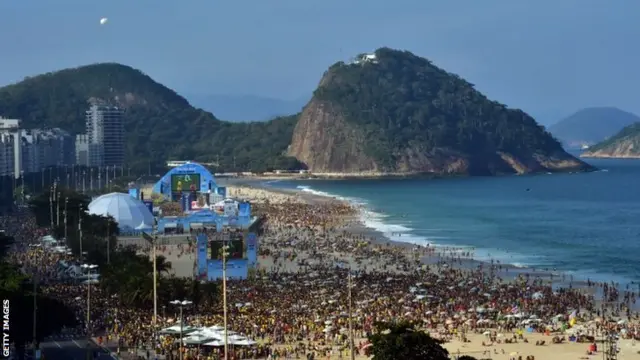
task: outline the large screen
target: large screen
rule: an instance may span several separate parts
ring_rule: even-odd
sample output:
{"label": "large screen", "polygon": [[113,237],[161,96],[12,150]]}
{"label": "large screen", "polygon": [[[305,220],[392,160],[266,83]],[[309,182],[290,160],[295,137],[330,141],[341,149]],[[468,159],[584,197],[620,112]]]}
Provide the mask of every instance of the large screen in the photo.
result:
{"label": "large screen", "polygon": [[200,191],[200,174],[172,174],[171,177],[171,189],[174,193],[178,192],[193,191]]}
{"label": "large screen", "polygon": [[[229,247],[228,254],[228,259],[242,259],[246,258],[245,250],[244,245],[242,240],[233,240],[226,242]],[[222,254],[221,250],[223,246],[224,241],[211,241],[209,245],[209,259],[222,259]]]}

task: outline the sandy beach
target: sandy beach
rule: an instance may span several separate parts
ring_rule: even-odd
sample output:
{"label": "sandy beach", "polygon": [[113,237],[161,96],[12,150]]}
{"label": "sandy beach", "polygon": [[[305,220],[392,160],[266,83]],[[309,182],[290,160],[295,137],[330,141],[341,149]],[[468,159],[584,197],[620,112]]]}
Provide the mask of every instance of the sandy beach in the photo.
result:
{"label": "sandy beach", "polygon": [[[336,359],[348,357],[346,313],[348,278],[352,280],[353,324],[359,360],[368,358],[362,349],[367,344],[366,335],[372,332],[376,321],[409,320],[442,341],[451,356],[470,355],[478,359],[526,359],[528,355],[538,359],[602,359],[604,333],[616,333],[621,337],[617,343],[620,359],[640,358],[640,346],[631,339],[640,337],[639,316],[632,309],[638,294],[617,290],[608,285],[573,281],[571,277],[542,270],[519,268],[506,264],[480,262],[474,259],[472,250],[447,246],[431,247],[391,241],[382,234],[364,226],[361,220],[362,210],[346,202],[301,191],[259,187],[253,182],[249,184],[226,184],[229,196],[251,201],[254,214],[267,216],[266,229],[260,238],[258,269],[248,281],[228,281],[228,303],[234,304],[229,320],[230,328],[254,339],[285,357],[301,356],[312,351],[323,358]],[[162,246],[161,252],[172,264],[172,273],[177,276],[192,276],[195,258],[193,249],[186,244]],[[222,323],[220,307],[198,317],[199,324],[209,326]],[[600,351],[588,355],[590,345],[595,344]],[[570,285],[572,290],[559,290]]]}
{"label": "sandy beach", "polygon": [[[640,347],[628,336],[637,332],[638,315],[631,313],[624,315],[625,301],[601,284],[572,283],[574,287],[584,286],[563,299],[547,285],[554,279],[550,273],[517,268],[506,265],[494,266],[474,260],[472,254],[453,247],[432,248],[391,242],[381,234],[363,226],[359,219],[359,210],[343,202],[302,192],[240,185],[228,185],[228,194],[251,201],[256,212],[269,214],[268,229],[260,241],[259,272],[267,288],[283,294],[271,294],[274,298],[291,300],[291,290],[283,288],[292,282],[314,293],[326,293],[318,282],[318,272],[324,277],[341,277],[335,272],[341,272],[343,279],[330,280],[344,283],[344,268],[351,268],[357,282],[363,281],[365,286],[359,293],[356,337],[359,344],[365,343],[365,335],[371,328],[367,321],[368,315],[383,320],[389,316],[376,316],[371,311],[378,309],[398,318],[421,322],[433,337],[446,340],[445,346],[452,356],[468,354],[480,359],[507,359],[530,356],[540,359],[602,359],[602,334],[610,329],[626,335],[617,343],[620,359],[639,358]],[[466,279],[471,283],[479,276],[494,276],[492,287],[484,289],[497,298],[504,297],[494,291],[499,287],[504,292],[519,288],[516,298],[499,299],[505,304],[519,303],[521,308],[516,311],[503,310],[493,301],[481,301],[475,296],[456,302],[459,312],[440,302],[416,304],[419,294],[446,294],[472,292],[482,284],[471,287],[458,284],[461,289],[437,289],[429,287],[429,279],[447,282]],[[332,344],[328,333],[334,337],[330,358],[339,358],[342,344],[334,330],[345,324],[329,315],[323,337],[314,338],[325,346]],[[580,337],[593,336],[600,349],[596,354],[586,355],[590,343],[572,341],[571,334]],[[619,302],[608,307],[594,301],[593,294],[604,292]],[[283,348],[290,348],[293,339],[285,334],[274,339]],[[321,302],[327,306],[344,301],[344,292]],[[313,309],[307,316],[322,318],[332,311]],[[387,277],[388,289],[379,287],[381,277]],[[475,307],[499,312],[487,316]],[[311,306],[303,301],[298,301],[300,306]],[[506,343],[514,336],[517,343]],[[274,311],[284,311],[274,304]],[[539,302],[540,309],[535,309],[534,304]],[[427,280],[426,286],[418,281]],[[410,301],[411,305],[398,305]],[[341,304],[336,310],[345,309]],[[367,358],[361,354],[356,358]],[[540,300],[555,297],[559,299]]]}

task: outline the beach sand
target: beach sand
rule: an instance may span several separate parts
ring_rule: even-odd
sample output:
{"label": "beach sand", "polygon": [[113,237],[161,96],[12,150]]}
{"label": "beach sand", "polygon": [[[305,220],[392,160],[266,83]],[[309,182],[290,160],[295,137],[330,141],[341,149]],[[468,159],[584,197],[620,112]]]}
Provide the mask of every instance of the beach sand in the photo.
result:
{"label": "beach sand", "polygon": [[[536,359],[560,360],[571,359],[602,359],[602,352],[587,357],[587,343],[573,343],[551,344],[551,337],[538,333],[525,334],[529,342],[524,344],[523,340],[516,344],[496,344],[484,347],[483,342],[489,343],[487,337],[481,334],[467,334],[468,342],[462,342],[456,338],[443,345],[453,357],[457,355],[470,355],[479,359],[512,359],[516,353],[524,358],[532,354]],[[387,271],[402,271],[402,269],[383,264],[376,258],[355,260],[349,253],[334,251],[326,251],[324,257],[320,260],[303,251],[296,251],[296,259],[263,256],[259,257],[259,267],[270,272],[278,271],[293,272],[304,270],[300,263],[346,264],[353,269]],[[295,190],[287,190],[255,187],[253,184],[249,186],[228,185],[228,192],[235,197],[240,197],[255,203],[285,203],[289,202],[313,204],[335,200]],[[372,238],[379,245],[388,245],[398,248],[409,257],[413,254],[415,245],[411,244],[391,241],[381,233],[366,227],[357,217],[346,221],[347,225],[342,230]],[[544,271],[533,269],[526,269],[504,264],[498,275],[508,280],[527,273],[544,278],[546,282],[559,286],[568,286],[570,279]],[[621,340],[619,344],[620,350],[619,359],[640,359],[640,346],[629,340]],[[431,265],[447,261],[453,265],[457,261],[451,261],[451,253],[437,253],[419,257],[421,263]],[[489,264],[469,258],[461,258],[457,262],[457,267],[471,269],[483,266],[490,268]],[[277,249],[285,252],[294,250],[285,246]],[[584,286],[584,283],[571,281],[573,286]],[[540,346],[536,345],[536,341],[545,341],[546,345]],[[514,334],[503,333],[502,337],[509,338]],[[600,344],[600,351],[605,346]],[[588,289],[592,293],[594,289]]]}
{"label": "beach sand", "polygon": [[[375,246],[392,249],[387,254],[355,258],[349,248],[323,248],[312,253],[287,245],[286,238],[296,236],[299,240],[314,241],[298,228],[260,238],[260,251],[267,249],[271,252],[259,256],[258,268],[268,273],[291,273],[304,272],[310,267],[321,264],[329,268],[337,266],[347,267],[357,270],[385,272],[390,274],[411,272],[420,266],[428,266],[432,272],[449,266],[470,271],[480,266],[487,269],[491,268],[490,264],[475,260],[471,257],[463,257],[456,259],[457,250],[444,248],[439,251],[431,251],[417,250],[414,244],[390,241],[381,233],[365,226],[356,214],[342,219],[342,224],[333,230],[333,234],[339,239],[340,235],[344,231],[367,238]],[[483,345],[489,341],[485,335],[472,333],[467,335],[469,342],[462,342],[456,338],[442,345],[450,352],[453,359],[457,355],[469,355],[479,359],[510,359],[521,355],[523,359],[532,354],[536,359],[553,360],[578,359],[603,359],[602,353],[586,356],[588,343],[576,343],[551,344],[551,337],[537,333],[525,334],[528,343]],[[228,196],[248,200],[259,209],[261,204],[303,204],[316,205],[337,200],[307,193],[302,191],[265,188],[259,187],[255,184],[245,185],[235,183],[227,185]],[[177,276],[192,276],[195,258],[195,253],[183,252],[178,246],[167,246],[165,251],[161,252],[172,264],[171,272]],[[518,268],[504,264],[496,274],[506,280],[512,279],[520,274],[529,273],[542,278],[557,285],[566,286],[568,279],[562,282],[562,277],[540,270]],[[619,359],[640,359],[640,346],[629,340],[621,340],[619,344],[621,350]],[[400,255],[409,259],[420,260],[410,264],[404,263],[393,258]],[[510,338],[513,334],[504,332],[501,338]],[[536,341],[543,341],[547,344],[542,346],[535,345]],[[584,285],[573,281],[573,287]],[[366,339],[356,339],[357,344]],[[339,359],[336,354],[329,359]],[[367,359],[364,355],[355,359]]]}

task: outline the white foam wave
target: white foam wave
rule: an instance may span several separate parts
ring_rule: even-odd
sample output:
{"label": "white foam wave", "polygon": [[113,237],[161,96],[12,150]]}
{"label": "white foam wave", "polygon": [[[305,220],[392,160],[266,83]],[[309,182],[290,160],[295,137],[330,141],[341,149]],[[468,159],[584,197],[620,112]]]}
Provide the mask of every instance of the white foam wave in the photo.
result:
{"label": "white foam wave", "polygon": [[[479,248],[473,246],[450,243],[451,238],[444,236],[424,236],[416,234],[416,230],[420,230],[420,232],[437,232],[448,229],[434,228],[428,228],[418,229],[411,227],[412,223],[406,218],[393,222],[388,219],[392,216],[383,213],[379,210],[373,210],[366,200],[353,197],[347,197],[313,189],[311,186],[303,185],[298,185],[296,189],[318,196],[328,197],[348,202],[355,206],[360,210],[359,219],[365,226],[384,235],[388,239],[395,242],[402,242],[425,246],[430,246],[447,248],[447,252],[456,251],[453,248],[462,253],[471,250],[474,254],[474,259],[481,261],[488,262],[492,260],[505,264],[510,264],[519,268],[527,268],[533,266],[539,267],[544,263],[543,259],[532,256],[505,251],[500,251],[495,249]],[[443,243],[433,243],[438,240],[443,240]]]}
{"label": "white foam wave", "polygon": [[390,217],[390,215],[371,209],[366,200],[353,197],[346,197],[313,189],[311,186],[301,185],[296,189],[319,196],[334,198],[340,200],[347,201],[360,210],[359,219],[366,227],[383,234],[384,236],[392,241],[400,242],[404,242],[422,245],[431,244],[428,238],[412,234],[413,229],[409,227],[410,223],[403,221],[403,224],[393,223],[383,220]]}

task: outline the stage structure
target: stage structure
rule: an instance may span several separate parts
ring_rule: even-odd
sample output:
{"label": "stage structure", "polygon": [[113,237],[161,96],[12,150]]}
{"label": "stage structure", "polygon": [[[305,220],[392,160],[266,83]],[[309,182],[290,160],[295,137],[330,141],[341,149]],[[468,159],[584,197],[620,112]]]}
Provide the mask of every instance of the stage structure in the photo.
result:
{"label": "stage structure", "polygon": [[213,175],[202,165],[194,162],[187,162],[170,170],[153,186],[153,193],[161,194],[164,198],[173,201],[178,201],[184,204],[186,200],[190,205],[199,198],[204,198],[208,204],[219,199],[223,199],[226,194],[226,188],[217,186]]}
{"label": "stage structure", "polygon": [[196,278],[200,280],[216,281],[223,278],[223,267],[222,252],[225,245],[228,247],[226,261],[226,274],[228,279],[247,279],[249,269],[257,267],[258,241],[258,237],[253,228],[243,229],[225,226],[219,221],[216,225],[216,228],[206,232],[201,233],[196,236],[197,255],[196,258]]}

